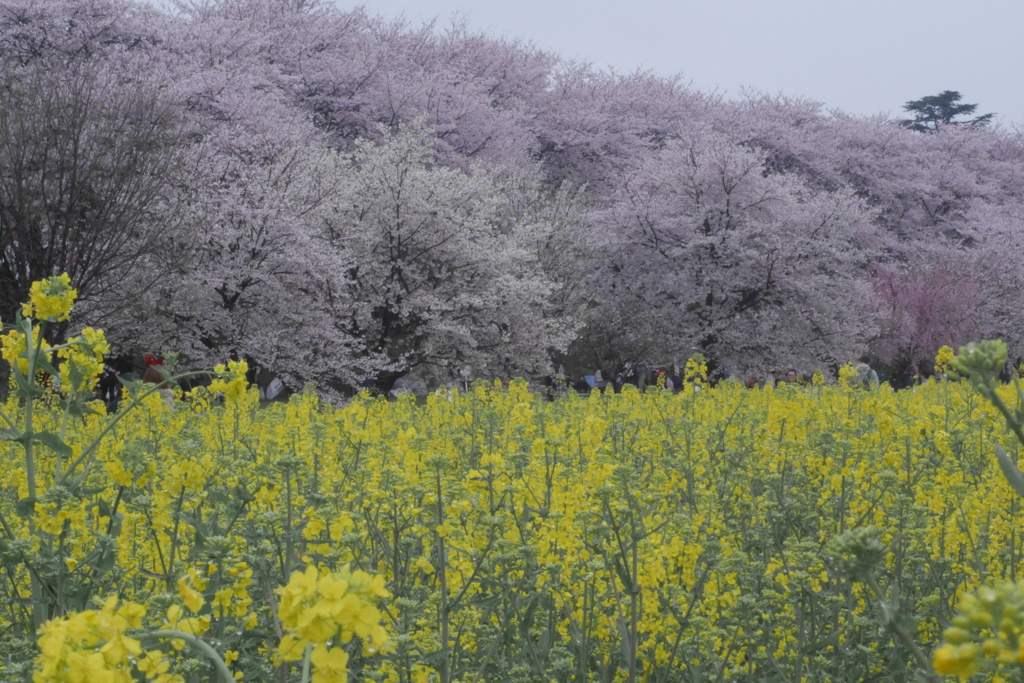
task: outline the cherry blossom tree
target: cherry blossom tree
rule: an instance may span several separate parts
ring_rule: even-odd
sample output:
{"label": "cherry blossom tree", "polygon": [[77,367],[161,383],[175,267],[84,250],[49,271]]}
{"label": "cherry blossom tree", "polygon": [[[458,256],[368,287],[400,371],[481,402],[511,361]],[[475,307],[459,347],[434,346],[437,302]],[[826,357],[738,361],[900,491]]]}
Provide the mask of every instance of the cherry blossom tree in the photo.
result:
{"label": "cherry blossom tree", "polygon": [[611,272],[605,292],[619,310],[631,309],[633,314],[618,316],[628,324],[643,320],[636,328],[660,341],[666,354],[682,359],[697,351],[724,365],[766,367],[814,361],[839,365],[859,352],[871,326],[860,305],[870,293],[857,278],[858,269],[870,260],[871,214],[848,190],[821,191],[810,188],[793,175],[765,174],[765,154],[741,146],[712,130],[695,129],[668,142],[664,149],[642,161],[617,189],[605,219],[616,236],[610,243]]}
{"label": "cherry blossom tree", "polygon": [[372,367],[360,363],[362,345],[345,332],[339,316],[347,309],[341,306],[337,295],[345,289],[347,262],[341,260],[314,220],[314,212],[336,189],[329,180],[338,164],[329,151],[311,158],[307,149],[280,148],[258,165],[246,164],[230,154],[212,154],[203,169],[209,185],[201,197],[203,208],[197,228],[195,247],[187,266],[148,289],[141,298],[144,305],[129,310],[116,328],[134,342],[154,350],[178,350],[192,363],[208,365],[229,356],[247,359],[260,366],[270,368],[293,388],[312,380],[329,390],[352,384]]}
{"label": "cherry blossom tree", "polygon": [[341,260],[314,219],[316,210],[337,190],[338,155],[328,147],[327,137],[289,97],[287,60],[277,58],[278,39],[284,48],[302,41],[303,23],[317,18],[284,3],[239,2],[190,7],[168,30],[166,60],[175,73],[173,89],[197,131],[189,149],[192,171],[188,220],[191,240],[185,255],[168,251],[159,255],[162,278],[135,282],[135,306],[116,310],[111,339],[120,349],[141,348],[158,352],[176,350],[189,363],[208,366],[231,356],[271,369],[294,389],[311,380],[330,396],[378,367],[340,324],[339,292],[344,291],[348,262]]}
{"label": "cherry blossom tree", "polygon": [[979,337],[987,322],[980,298],[982,290],[978,277],[965,262],[947,261],[921,264],[901,271],[880,265],[873,281],[876,297],[880,304],[880,329],[878,337],[872,342],[872,349],[883,361],[902,366],[934,358],[939,348],[945,345],[955,348]]}
{"label": "cherry blossom tree", "polygon": [[[891,363],[904,353],[927,356],[934,345],[927,340],[940,332],[950,339],[963,339],[981,333],[1003,335],[1019,353],[1019,261],[1011,245],[1021,238],[1024,195],[1024,142],[1018,133],[974,127],[944,127],[933,135],[921,136],[881,117],[859,118],[836,112],[826,114],[818,103],[757,96],[727,108],[724,127],[768,155],[769,168],[800,176],[808,183],[826,188],[849,186],[874,209],[880,247],[877,264],[862,275],[884,285],[874,291],[882,337],[872,344]],[[910,312],[920,306],[935,308],[939,317],[928,324]],[[930,299],[914,303],[906,300],[919,294]],[[935,292],[924,285],[935,276]],[[897,353],[893,344],[905,350]]]}
{"label": "cherry blossom tree", "polygon": [[[506,376],[539,371],[548,347],[563,347],[568,343],[581,298],[570,289],[574,279],[571,267],[547,252],[552,246],[581,243],[579,219],[571,197],[561,193],[546,199],[538,186],[519,175],[501,175],[480,166],[466,172],[436,164],[436,141],[430,128],[414,123],[396,134],[384,132],[382,144],[360,142],[342,179],[342,189],[320,214],[325,230],[343,258],[349,262],[346,294],[349,310],[342,319],[348,333],[364,342],[366,354],[381,354],[389,363],[377,374],[383,387],[411,369],[442,380],[457,380],[466,370],[486,376]],[[522,206],[528,201],[535,207],[528,210]]]}
{"label": "cherry blossom tree", "polygon": [[159,66],[154,67],[148,51],[150,35],[142,31],[141,16],[130,17],[127,4],[80,1],[63,3],[35,3],[0,6],[0,315],[9,321],[34,280],[67,271],[71,275],[84,305],[121,298],[128,281],[146,267],[149,257],[181,238],[180,220],[185,201],[182,143],[186,128],[175,102],[162,91]]}
{"label": "cherry blossom tree", "polygon": [[713,365],[765,369],[839,365],[869,346],[886,359],[928,354],[936,342],[992,331],[1024,354],[1019,243],[1024,212],[1024,141],[1018,132],[979,126],[946,126],[924,136],[883,117],[854,117],[802,99],[748,93],[731,102],[649,73],[617,74],[562,60],[527,43],[475,34],[463,24],[417,26],[313,0],[208,0],[153,7],[129,0],[2,0],[0,12],[0,283],[8,302],[38,273],[68,269],[84,296],[79,321],[103,325],[119,350],[182,351],[188,361],[205,365],[231,354],[272,368],[294,386],[311,379],[330,392],[373,374],[385,385],[408,371],[453,380],[467,367],[482,375],[540,372],[549,348],[567,349],[582,364],[598,365],[608,358],[667,363],[701,351]]}
{"label": "cherry blossom tree", "polygon": [[688,90],[676,79],[664,80],[644,71],[626,75],[609,72],[598,72],[587,64],[567,63],[551,71],[551,87],[532,102],[537,114],[537,154],[553,183],[566,179],[589,188],[594,195],[602,197],[608,193],[616,178],[639,160],[659,149],[674,130],[685,121],[700,120],[714,99]]}

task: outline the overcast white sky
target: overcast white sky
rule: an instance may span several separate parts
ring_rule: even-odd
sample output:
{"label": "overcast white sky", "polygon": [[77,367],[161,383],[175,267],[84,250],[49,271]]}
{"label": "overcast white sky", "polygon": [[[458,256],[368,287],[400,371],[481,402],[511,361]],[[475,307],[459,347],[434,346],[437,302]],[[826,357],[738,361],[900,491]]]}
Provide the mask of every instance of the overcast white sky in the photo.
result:
{"label": "overcast white sky", "polygon": [[664,75],[680,74],[697,89],[736,96],[742,87],[811,98],[852,113],[901,115],[904,102],[948,89],[961,91],[965,102],[979,104],[978,113],[994,112],[1003,124],[1024,124],[1024,0],[632,0],[367,0],[363,2],[337,1],[341,9],[363,6],[370,13],[394,18],[403,15],[413,26],[437,17],[441,26],[457,15],[465,17],[471,29],[497,36],[520,38],[563,56],[626,72],[642,67]]}

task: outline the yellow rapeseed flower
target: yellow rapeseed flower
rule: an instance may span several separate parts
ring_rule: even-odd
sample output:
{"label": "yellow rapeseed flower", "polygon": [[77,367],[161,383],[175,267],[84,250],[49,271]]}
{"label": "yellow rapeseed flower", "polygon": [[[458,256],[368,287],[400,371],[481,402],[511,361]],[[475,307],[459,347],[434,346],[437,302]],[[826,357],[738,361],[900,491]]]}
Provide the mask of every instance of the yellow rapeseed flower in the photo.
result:
{"label": "yellow rapeseed flower", "polygon": [[314,668],[312,679],[313,683],[347,683],[347,672],[348,654],[340,648],[336,647],[329,648],[322,643],[313,648],[311,655],[311,662]]}
{"label": "yellow rapeseed flower", "polygon": [[185,605],[191,612],[198,612],[206,602],[201,594],[190,585],[191,577],[186,576],[179,579],[177,586],[179,594],[182,598]]}
{"label": "yellow rapeseed flower", "polygon": [[67,272],[63,274],[34,282],[31,286],[29,296],[29,302],[22,305],[22,315],[48,321],[62,321],[67,320],[78,292],[71,287],[71,281]]}

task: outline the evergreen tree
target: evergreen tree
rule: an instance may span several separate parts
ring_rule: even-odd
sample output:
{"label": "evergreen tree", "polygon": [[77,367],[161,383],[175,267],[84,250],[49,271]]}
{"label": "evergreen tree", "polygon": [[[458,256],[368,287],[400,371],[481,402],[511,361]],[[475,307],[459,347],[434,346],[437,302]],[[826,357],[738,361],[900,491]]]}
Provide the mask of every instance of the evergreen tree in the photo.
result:
{"label": "evergreen tree", "polygon": [[908,102],[903,108],[914,115],[914,119],[905,119],[900,121],[900,125],[921,132],[935,132],[945,125],[987,125],[995,114],[990,113],[967,120],[954,121],[957,117],[966,116],[971,116],[977,108],[978,104],[960,104],[961,94],[957,91],[946,90],[937,95],[927,96],[917,100]]}

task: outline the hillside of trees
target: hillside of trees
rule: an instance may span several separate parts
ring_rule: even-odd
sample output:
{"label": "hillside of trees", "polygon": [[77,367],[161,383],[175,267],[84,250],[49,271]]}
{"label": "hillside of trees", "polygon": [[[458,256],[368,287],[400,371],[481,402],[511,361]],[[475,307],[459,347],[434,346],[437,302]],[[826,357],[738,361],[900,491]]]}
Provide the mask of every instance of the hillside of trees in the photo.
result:
{"label": "hillside of trees", "polygon": [[164,11],[120,0],[2,0],[0,12],[0,318],[9,323],[33,280],[67,270],[82,300],[70,329],[101,325],[121,352],[178,350],[187,363],[201,367],[234,356],[274,370],[292,387],[310,381],[337,391],[374,375],[384,386],[409,372],[432,381],[547,374],[550,349],[594,369],[604,361],[670,363],[700,352],[719,370],[833,369],[865,352],[896,367],[983,335],[1006,338],[1013,356],[1024,353],[1024,251],[1024,137],[989,125],[956,125],[938,115],[919,125],[848,115],[808,100],[752,95],[730,101],[648,73],[616,74],[560,59],[526,44],[474,34],[460,25],[420,27],[305,0],[207,0]]}

